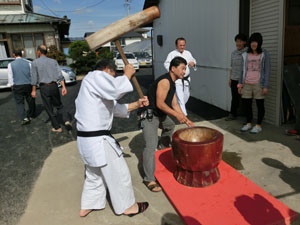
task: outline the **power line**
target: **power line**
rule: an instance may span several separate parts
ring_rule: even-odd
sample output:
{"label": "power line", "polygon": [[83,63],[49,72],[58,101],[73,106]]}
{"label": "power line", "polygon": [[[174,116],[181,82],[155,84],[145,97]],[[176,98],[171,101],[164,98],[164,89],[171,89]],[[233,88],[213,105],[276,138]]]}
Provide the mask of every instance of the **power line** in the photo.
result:
{"label": "power line", "polygon": [[[40,0],[40,1],[46,7],[46,10],[50,11],[54,15],[57,17],[59,16],[45,4],[43,0]],[[45,9],[45,8],[44,9]]]}
{"label": "power line", "polygon": [[42,1],[44,0],[38,0],[47,8],[43,8],[42,6],[42,8],[51,12],[54,14],[56,13],[54,12],[65,12],[63,13],[70,12],[68,13],[76,12],[90,8],[94,7],[98,5],[99,5],[105,1],[106,0],[101,0],[94,4],[86,6],[86,7],[81,8],[73,10],[52,10]]}

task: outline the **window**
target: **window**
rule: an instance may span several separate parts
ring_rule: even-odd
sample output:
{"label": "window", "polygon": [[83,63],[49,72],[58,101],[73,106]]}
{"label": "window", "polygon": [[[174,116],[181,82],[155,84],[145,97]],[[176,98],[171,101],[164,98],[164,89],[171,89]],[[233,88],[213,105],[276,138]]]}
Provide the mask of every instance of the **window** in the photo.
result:
{"label": "window", "polygon": [[0,63],[0,68],[8,68],[8,64],[12,62],[14,60],[12,59],[10,60],[1,60]]}
{"label": "window", "polygon": [[[125,53],[126,58],[129,59],[135,59],[135,56],[134,55],[129,53]],[[119,54],[118,53],[117,59],[121,59],[121,55]]]}
{"label": "window", "polygon": [[42,33],[28,33],[24,34],[12,34],[11,36],[13,48],[13,50],[16,49],[20,49],[24,50],[25,54],[24,56],[31,59],[35,59],[36,57],[36,49],[40,44],[44,44],[44,37]]}
{"label": "window", "polygon": [[14,49],[20,48],[21,49],[23,48],[23,44],[22,42],[21,35],[19,34],[15,34],[11,35],[12,40],[13,48]]}

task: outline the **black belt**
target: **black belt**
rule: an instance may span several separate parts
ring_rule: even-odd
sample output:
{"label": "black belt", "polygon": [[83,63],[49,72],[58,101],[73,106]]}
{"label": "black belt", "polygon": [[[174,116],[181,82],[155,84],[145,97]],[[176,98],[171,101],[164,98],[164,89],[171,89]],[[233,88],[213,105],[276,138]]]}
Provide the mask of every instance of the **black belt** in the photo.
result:
{"label": "black belt", "polygon": [[186,75],[183,79],[183,80],[187,80],[188,82],[188,78],[191,76],[189,74],[187,77]]}
{"label": "black belt", "polygon": [[113,137],[110,131],[111,130],[100,130],[96,131],[77,131],[77,136],[84,137],[93,137],[102,136],[106,135],[111,137],[115,140],[117,145],[120,147],[120,145],[118,141]]}
{"label": "black belt", "polygon": [[56,82],[52,82],[50,83],[41,83],[38,85],[42,86],[47,85],[48,86],[52,85],[57,84]]}
{"label": "black belt", "polygon": [[190,85],[190,81],[187,79],[191,76],[189,75],[187,76],[182,79],[183,89],[184,91],[184,80],[186,80]]}

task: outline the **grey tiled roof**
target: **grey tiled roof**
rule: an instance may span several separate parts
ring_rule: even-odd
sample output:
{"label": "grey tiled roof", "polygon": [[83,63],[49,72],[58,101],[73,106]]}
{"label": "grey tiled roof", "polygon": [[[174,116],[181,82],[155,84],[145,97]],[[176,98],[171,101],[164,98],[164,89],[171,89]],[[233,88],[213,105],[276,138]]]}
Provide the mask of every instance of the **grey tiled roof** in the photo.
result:
{"label": "grey tiled roof", "polygon": [[34,13],[27,13],[23,14],[11,14],[1,15],[0,13],[0,24],[13,24],[36,23],[49,23],[54,22],[61,23],[70,24],[70,20],[67,18],[66,17],[62,18],[54,17],[40,14]]}

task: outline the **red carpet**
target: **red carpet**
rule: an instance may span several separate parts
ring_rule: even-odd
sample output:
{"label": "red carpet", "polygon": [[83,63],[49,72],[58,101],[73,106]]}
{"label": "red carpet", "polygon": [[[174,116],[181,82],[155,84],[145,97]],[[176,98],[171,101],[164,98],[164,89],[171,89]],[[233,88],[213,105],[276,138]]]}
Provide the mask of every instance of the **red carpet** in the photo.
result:
{"label": "red carpet", "polygon": [[197,188],[189,187],[179,184],[173,176],[173,172],[176,167],[172,157],[171,148],[156,152],[156,171],[155,175],[162,187],[165,193],[183,220],[188,225],[278,225],[287,225],[296,220],[298,215],[281,202],[269,194],[250,180],[222,161],[219,166],[220,174],[220,180],[215,184],[211,186],[203,188]]}

